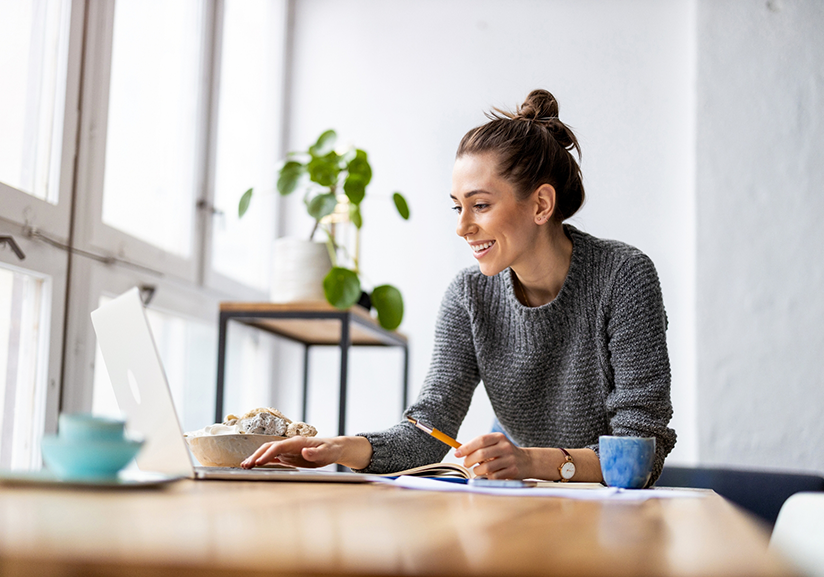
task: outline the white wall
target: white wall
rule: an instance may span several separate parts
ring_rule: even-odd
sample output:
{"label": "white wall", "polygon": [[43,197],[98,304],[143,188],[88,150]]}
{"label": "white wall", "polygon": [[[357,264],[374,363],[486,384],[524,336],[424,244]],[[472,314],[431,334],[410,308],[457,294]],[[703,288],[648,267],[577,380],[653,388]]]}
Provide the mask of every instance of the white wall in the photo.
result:
{"label": "white wall", "polygon": [[816,0],[727,1],[701,0],[698,13],[697,203],[698,211],[698,405],[701,459],[708,462],[767,467],[779,466],[824,472],[824,418],[824,374],[821,361],[824,348],[824,263],[820,252],[824,242],[822,182],[824,177],[824,4]]}
{"label": "white wall", "polygon": [[[561,102],[561,117],[575,129],[584,150],[583,169],[589,200],[573,224],[595,235],[625,240],[650,254],[659,269],[670,323],[669,333],[678,444],[672,458],[690,461],[698,456],[694,406],[695,361],[694,294],[695,243],[694,172],[694,3],[689,1],[629,1],[613,2],[433,0],[416,1],[316,0],[296,2],[289,149],[303,149],[329,126],[369,152],[375,174],[365,208],[363,267],[375,283],[390,282],[399,285],[406,299],[406,318],[401,328],[412,340],[411,388],[416,395],[427,369],[435,317],[444,288],[460,268],[474,263],[464,242],[454,234],[455,219],[449,198],[451,169],[457,144],[467,130],[485,121],[483,112],[493,106],[512,108],[533,88],[549,88]],[[351,371],[350,431],[384,427],[399,419],[397,361],[384,361],[380,354],[357,353],[363,361]],[[323,432],[335,432],[335,352],[319,353],[313,366],[311,418]],[[480,388],[459,438],[466,439],[488,430],[493,415]],[[303,236],[310,230],[298,199],[289,199],[286,232]],[[387,195],[400,189],[411,203],[412,221],[403,224],[393,213]]]}

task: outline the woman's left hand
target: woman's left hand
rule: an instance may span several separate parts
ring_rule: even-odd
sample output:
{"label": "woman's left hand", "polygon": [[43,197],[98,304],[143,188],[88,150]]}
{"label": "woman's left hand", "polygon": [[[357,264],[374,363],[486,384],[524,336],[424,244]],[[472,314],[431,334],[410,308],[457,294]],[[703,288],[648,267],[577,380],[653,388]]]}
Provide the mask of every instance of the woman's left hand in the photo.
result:
{"label": "woman's left hand", "polygon": [[474,472],[476,476],[484,476],[490,479],[523,479],[532,477],[532,461],[529,451],[515,446],[503,433],[488,433],[475,438],[464,444],[455,452],[455,456],[459,458],[464,457],[464,466],[471,469],[474,465]]}

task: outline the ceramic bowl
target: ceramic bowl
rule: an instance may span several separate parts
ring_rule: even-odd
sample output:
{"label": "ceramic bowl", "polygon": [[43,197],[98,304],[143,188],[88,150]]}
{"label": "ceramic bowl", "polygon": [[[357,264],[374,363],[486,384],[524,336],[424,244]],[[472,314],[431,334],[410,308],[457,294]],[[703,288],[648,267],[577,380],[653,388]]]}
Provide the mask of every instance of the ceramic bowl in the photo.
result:
{"label": "ceramic bowl", "polygon": [[47,466],[58,478],[75,480],[82,479],[98,479],[115,478],[121,470],[136,456],[144,441],[122,438],[115,440],[100,440],[90,439],[76,440],[64,438],[60,436],[47,436],[42,439],[41,444],[42,455]]}
{"label": "ceramic bowl", "polygon": [[212,435],[192,437],[187,436],[186,439],[192,452],[201,465],[209,467],[239,467],[241,462],[258,449],[264,443],[286,439],[286,437],[278,436],[251,434],[228,434],[224,435]]}

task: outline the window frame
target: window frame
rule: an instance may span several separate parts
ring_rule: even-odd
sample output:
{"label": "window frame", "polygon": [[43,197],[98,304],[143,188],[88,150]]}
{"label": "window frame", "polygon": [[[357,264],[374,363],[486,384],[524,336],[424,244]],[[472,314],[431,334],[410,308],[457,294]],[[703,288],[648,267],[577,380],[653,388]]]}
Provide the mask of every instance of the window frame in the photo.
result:
{"label": "window frame", "polygon": [[[201,282],[207,288],[227,294],[236,295],[237,300],[269,301],[269,293],[250,286],[217,271],[212,266],[212,242],[216,220],[220,217],[219,211],[236,210],[236,206],[224,207],[215,207],[215,182],[217,159],[217,129],[219,121],[221,69],[223,42],[223,28],[225,13],[225,0],[217,0],[214,13],[213,50],[211,56],[211,75],[208,148],[206,152],[206,170],[207,178],[203,198],[201,214],[203,230],[201,253]],[[286,155],[286,139],[285,134],[288,100],[287,96],[289,71],[288,62],[290,55],[289,23],[291,12],[291,1],[281,0],[280,5],[282,30],[280,30],[283,61],[277,83],[281,98],[279,114],[280,118],[281,134],[277,144],[278,158]],[[280,219],[276,218],[272,222],[275,233],[279,233]],[[279,213],[282,206],[278,199]],[[275,159],[271,170],[275,170]],[[272,241],[279,235],[275,234]]]}
{"label": "window frame", "polygon": [[58,199],[56,204],[39,198],[4,183],[0,182],[0,199],[3,205],[2,220],[6,225],[16,229],[15,238],[20,242],[19,236],[28,236],[26,232],[30,228],[42,232],[63,243],[69,243],[71,223],[71,214],[77,141],[77,129],[79,117],[79,97],[82,62],[85,9],[84,2],[77,0],[72,0],[70,8],[65,95],[63,102],[62,119],[63,126],[60,165],[60,177],[58,183]]}
{"label": "window frame", "polygon": [[[200,106],[198,132],[196,203],[191,207],[194,217],[192,255],[185,260],[102,223],[102,197],[115,3],[72,0],[70,10],[68,58],[63,112],[58,201],[56,205],[0,183],[0,230],[13,236],[27,257],[21,263],[11,250],[0,250],[0,263],[28,274],[49,278],[50,313],[43,323],[48,325],[46,366],[47,390],[42,433],[56,434],[59,413],[91,411],[96,341],[89,314],[96,309],[101,295],[115,296],[136,285],[156,286],[155,307],[187,317],[200,319],[216,324],[221,300],[269,300],[265,292],[216,272],[211,266],[211,249],[214,226],[213,202],[220,77],[220,63],[224,0],[204,0]],[[270,31],[283,37],[285,63],[288,59],[290,0],[279,0],[283,29]],[[278,81],[283,100],[279,112],[283,132],[285,128],[289,69],[284,63]],[[121,260],[107,265],[82,252]],[[278,136],[278,152],[284,152],[285,133]],[[275,220],[273,238],[277,236],[280,221]]]}
{"label": "window frame", "polygon": [[48,280],[44,297],[44,309],[47,302],[49,313],[41,319],[43,324],[38,354],[43,356],[38,361],[46,379],[45,403],[41,425],[44,434],[56,433],[61,400],[63,376],[65,322],[67,306],[66,297],[71,258],[66,250],[38,240],[36,234],[43,235],[58,243],[69,244],[71,239],[71,221],[79,113],[80,87],[85,26],[85,2],[73,0],[70,6],[65,90],[62,113],[56,114],[56,123],[62,115],[62,143],[59,162],[60,170],[56,205],[0,182],[0,198],[3,208],[0,218],[3,234],[10,234],[16,241],[26,257],[21,261],[10,250],[0,250],[0,262],[6,268]]}
{"label": "window frame", "polygon": [[190,257],[181,257],[106,224],[102,220],[103,194],[112,56],[115,2],[90,2],[87,18],[86,45],[82,106],[78,159],[76,230],[75,246],[83,250],[113,255],[188,283],[198,284],[200,279],[203,226],[197,201],[202,200],[205,187],[205,152],[208,141],[209,104],[211,80],[211,40],[214,32],[215,2],[211,0],[203,4],[200,70],[199,74],[201,90],[197,101],[198,115],[195,141],[204,143],[196,152],[195,170],[196,176],[194,202],[190,208],[193,221]]}
{"label": "window frame", "polygon": [[[214,271],[211,266],[211,247],[214,224],[214,164],[217,148],[216,137],[219,97],[221,44],[224,8],[224,0],[204,0],[204,32],[202,40],[200,109],[198,131],[197,191],[192,209],[194,216],[192,255],[188,258],[182,258],[102,223],[103,185],[115,7],[113,2],[90,2],[86,13],[80,124],[78,128],[77,171],[75,186],[74,247],[81,250],[114,257],[133,263],[132,267],[118,263],[107,265],[82,257],[75,257],[71,272],[66,335],[73,345],[66,350],[61,410],[68,412],[90,411],[92,406],[96,339],[89,319],[101,295],[115,296],[136,285],[146,284],[156,286],[156,304],[164,310],[216,323],[222,300],[268,300],[267,293]],[[281,0],[284,16],[281,34],[287,44],[289,0]],[[285,92],[287,69],[283,67],[279,84]],[[278,148],[283,149],[282,136]]]}

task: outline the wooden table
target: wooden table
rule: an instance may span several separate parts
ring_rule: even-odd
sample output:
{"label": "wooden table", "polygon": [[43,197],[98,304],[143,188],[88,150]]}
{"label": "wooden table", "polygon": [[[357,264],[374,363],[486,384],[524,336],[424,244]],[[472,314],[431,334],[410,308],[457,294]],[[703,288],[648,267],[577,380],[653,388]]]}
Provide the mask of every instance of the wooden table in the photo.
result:
{"label": "wooden table", "polygon": [[397,332],[383,329],[367,310],[358,306],[344,310],[338,309],[323,301],[303,301],[292,303],[223,302],[220,306],[217,379],[215,413],[215,422],[221,422],[224,418],[223,408],[225,380],[226,343],[229,321],[235,321],[304,344],[303,403],[302,420],[307,421],[308,373],[310,347],[314,345],[332,345],[340,347],[339,402],[338,435],[345,435],[346,405],[348,373],[348,354],[351,346],[388,346],[401,347],[403,354],[402,413],[408,402],[408,375],[409,355],[407,337]]}
{"label": "wooden table", "polygon": [[162,490],[98,491],[17,488],[0,486],[0,573],[3,577],[85,575],[248,577],[260,575],[295,576],[348,575],[509,576],[538,575],[587,576],[790,575],[789,566],[767,549],[767,531],[713,492],[698,499],[663,499],[632,503],[413,491],[382,485],[366,485],[181,481]]}

